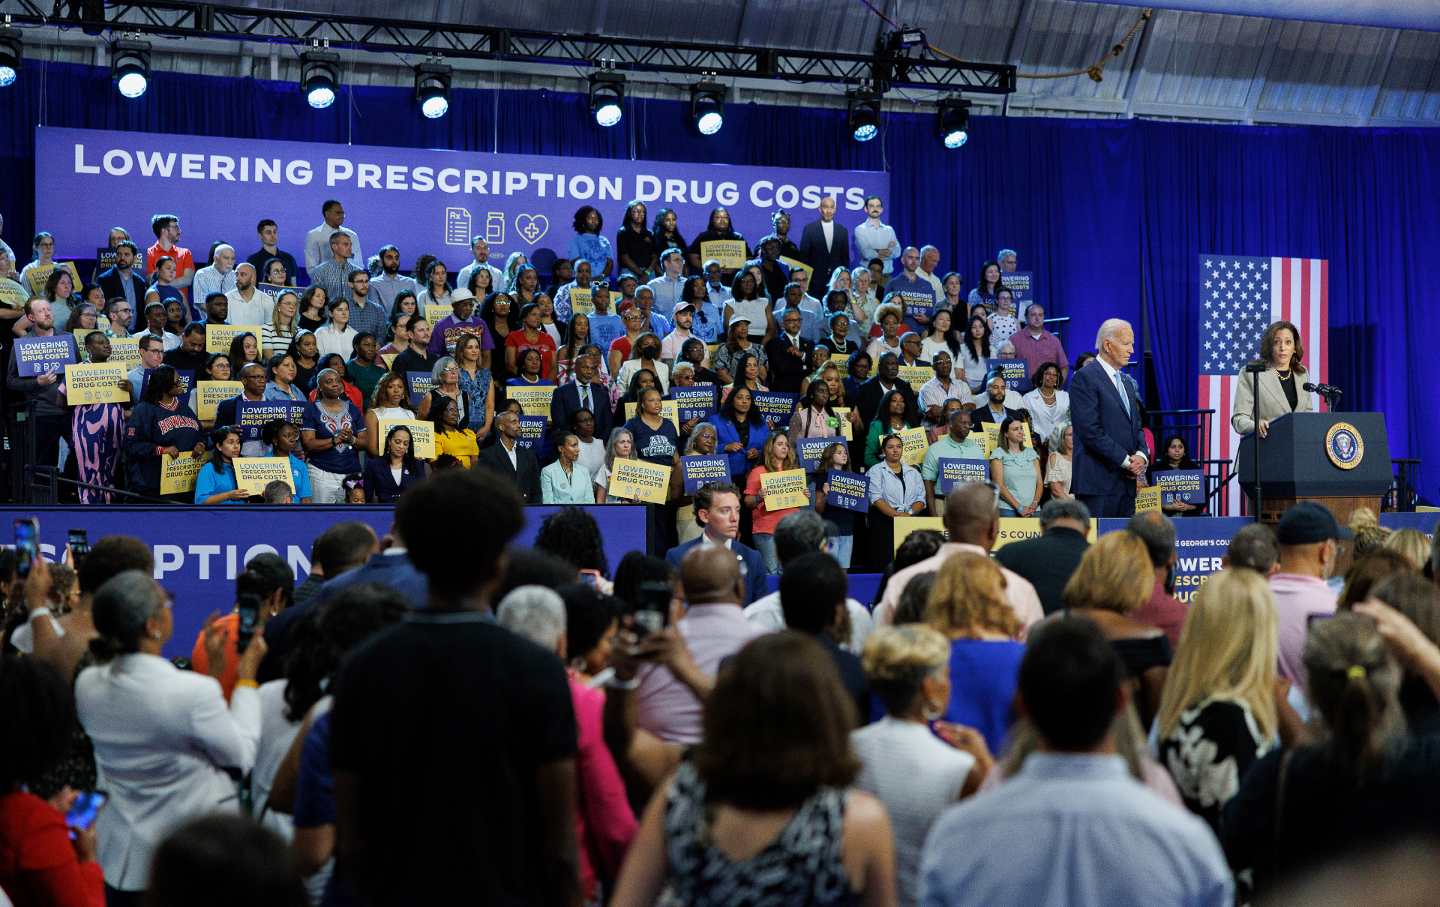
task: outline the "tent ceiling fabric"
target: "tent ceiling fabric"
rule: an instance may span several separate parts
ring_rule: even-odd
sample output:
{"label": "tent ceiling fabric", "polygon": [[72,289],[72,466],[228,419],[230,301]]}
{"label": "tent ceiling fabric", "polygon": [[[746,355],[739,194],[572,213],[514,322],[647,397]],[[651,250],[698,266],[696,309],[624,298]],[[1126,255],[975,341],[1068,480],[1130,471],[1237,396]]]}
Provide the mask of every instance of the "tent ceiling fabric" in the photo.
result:
{"label": "tent ceiling fabric", "polygon": [[[1235,122],[1393,126],[1440,125],[1440,33],[1435,32],[1158,9],[1120,57],[1108,60],[1101,83],[1082,75],[1055,80],[1024,77],[1088,68],[1131,28],[1142,11],[1131,5],[1050,0],[871,0],[891,18],[924,29],[931,43],[967,60],[1014,63],[1022,74],[1009,110],[1022,115],[1167,118]],[[869,50],[885,24],[859,0],[538,0],[252,0],[245,5],[421,21],[787,47],[829,47],[858,52]],[[814,103],[840,104],[839,87],[751,81],[741,85],[743,100],[793,104],[798,91]],[[506,88],[580,88],[579,72],[567,67],[537,66],[506,70]],[[411,76],[396,57],[354,54],[354,79],[367,84],[408,84]],[[216,72],[203,54],[167,41],[162,66],[192,72]],[[460,62],[457,85],[494,84],[493,64]],[[683,77],[630,74],[631,83],[664,82],[667,86],[635,86],[640,92],[676,93],[689,81]],[[933,102],[931,92],[890,92],[890,103]],[[278,77],[291,78],[292,59],[282,57]],[[267,76],[260,57],[250,71]],[[263,46],[251,43],[247,53],[265,54]],[[208,41],[208,56],[225,51]],[[976,97],[977,108],[999,100]]]}

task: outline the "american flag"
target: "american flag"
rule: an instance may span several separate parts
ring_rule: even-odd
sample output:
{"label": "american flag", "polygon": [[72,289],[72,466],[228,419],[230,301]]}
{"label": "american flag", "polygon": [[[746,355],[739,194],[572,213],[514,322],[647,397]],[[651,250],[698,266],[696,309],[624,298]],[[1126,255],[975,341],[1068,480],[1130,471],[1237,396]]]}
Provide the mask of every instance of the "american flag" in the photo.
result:
{"label": "american flag", "polygon": [[[1199,257],[1200,334],[1198,407],[1214,410],[1204,457],[1234,460],[1240,437],[1231,429],[1231,411],[1237,377],[1247,363],[1258,359],[1260,340],[1265,330],[1273,321],[1286,320],[1298,326],[1307,372],[1303,380],[1322,384],[1328,381],[1328,261],[1320,259],[1238,256],[1203,254]],[[1226,485],[1224,512],[1239,515],[1241,493],[1237,482]],[[1318,410],[1320,401],[1312,394],[1312,407]]]}

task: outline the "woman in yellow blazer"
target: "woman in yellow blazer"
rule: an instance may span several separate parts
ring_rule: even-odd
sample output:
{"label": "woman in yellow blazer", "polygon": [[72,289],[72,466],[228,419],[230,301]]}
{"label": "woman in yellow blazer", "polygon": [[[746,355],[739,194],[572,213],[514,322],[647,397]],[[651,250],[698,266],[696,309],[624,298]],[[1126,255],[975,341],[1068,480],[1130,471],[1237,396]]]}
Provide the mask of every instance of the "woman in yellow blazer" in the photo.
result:
{"label": "woman in yellow blazer", "polygon": [[[1310,394],[1302,388],[1307,373],[1302,361],[1304,353],[1297,328],[1289,321],[1276,321],[1266,329],[1260,344],[1260,359],[1266,368],[1259,376],[1259,415],[1258,433],[1261,438],[1267,437],[1270,421],[1288,413],[1312,411]],[[1231,410],[1231,428],[1243,435],[1256,431],[1255,410],[1254,376],[1242,370],[1237,379]]]}

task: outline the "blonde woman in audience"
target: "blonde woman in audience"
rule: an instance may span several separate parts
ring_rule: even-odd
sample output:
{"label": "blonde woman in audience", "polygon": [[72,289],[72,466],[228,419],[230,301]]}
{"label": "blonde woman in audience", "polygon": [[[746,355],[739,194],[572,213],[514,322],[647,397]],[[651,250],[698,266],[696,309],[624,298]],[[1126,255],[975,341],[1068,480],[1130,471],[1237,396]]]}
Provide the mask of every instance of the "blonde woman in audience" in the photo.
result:
{"label": "blonde woman in audience", "polygon": [[595,500],[597,504],[612,503],[635,503],[632,499],[608,495],[608,486],[615,459],[638,459],[634,444],[634,437],[631,431],[623,427],[614,427],[611,432],[606,448],[605,464],[593,476],[595,487]]}
{"label": "blonde woman in audience", "polygon": [[1053,500],[1069,500],[1073,498],[1071,491],[1073,443],[1073,427],[1069,421],[1064,421],[1055,427],[1048,439],[1049,453],[1044,474],[1046,484]]}
{"label": "blonde woman in audience", "polygon": [[924,842],[932,824],[947,807],[978,790],[993,762],[982,736],[972,729],[937,720],[933,734],[928,724],[944,712],[950,698],[949,660],[952,648],[943,635],[928,626],[913,625],[879,628],[866,641],[862,662],[871,692],[885,705],[886,717],[851,733],[851,747],[863,765],[854,786],[876,796],[886,807],[894,827],[898,900],[904,906],[919,902],[919,861]]}
{"label": "blonde woman in audience", "polygon": [[299,297],[294,291],[286,290],[279,293],[274,306],[271,321],[261,326],[262,334],[261,340],[265,358],[287,350],[296,333],[296,320],[298,315]]}
{"label": "blonde woman in audience", "polygon": [[879,303],[873,283],[873,277],[868,267],[856,267],[851,272],[851,288],[850,292],[851,304],[850,316],[854,327],[853,335],[862,342],[870,336],[875,311]]}
{"label": "blonde woman in audience", "polygon": [[1188,807],[1219,833],[1221,813],[1226,803],[1238,793],[1241,780],[1249,767],[1280,743],[1282,708],[1293,720],[1291,727],[1298,728],[1299,720],[1284,702],[1289,684],[1276,674],[1277,636],[1274,598],[1265,579],[1253,571],[1240,569],[1212,573],[1195,598],[1186,617],[1176,658],[1170,669],[1157,720],[1158,757],[1171,774]]}
{"label": "blonde woman in audience", "polygon": [[1395,531],[1384,541],[1384,548],[1395,551],[1401,555],[1408,561],[1415,572],[1421,572],[1430,556],[1431,542],[1422,531],[1407,528]]}

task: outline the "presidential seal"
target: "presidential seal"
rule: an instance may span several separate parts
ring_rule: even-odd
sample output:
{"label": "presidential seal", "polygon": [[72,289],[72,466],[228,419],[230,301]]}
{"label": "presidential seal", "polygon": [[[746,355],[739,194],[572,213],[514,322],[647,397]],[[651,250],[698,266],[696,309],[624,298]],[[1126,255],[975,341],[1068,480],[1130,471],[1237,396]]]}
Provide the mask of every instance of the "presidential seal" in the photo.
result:
{"label": "presidential seal", "polygon": [[1329,429],[1325,441],[1325,447],[1328,458],[1333,465],[1343,470],[1355,469],[1361,462],[1364,454],[1364,441],[1355,425],[1345,422],[1338,422]]}

